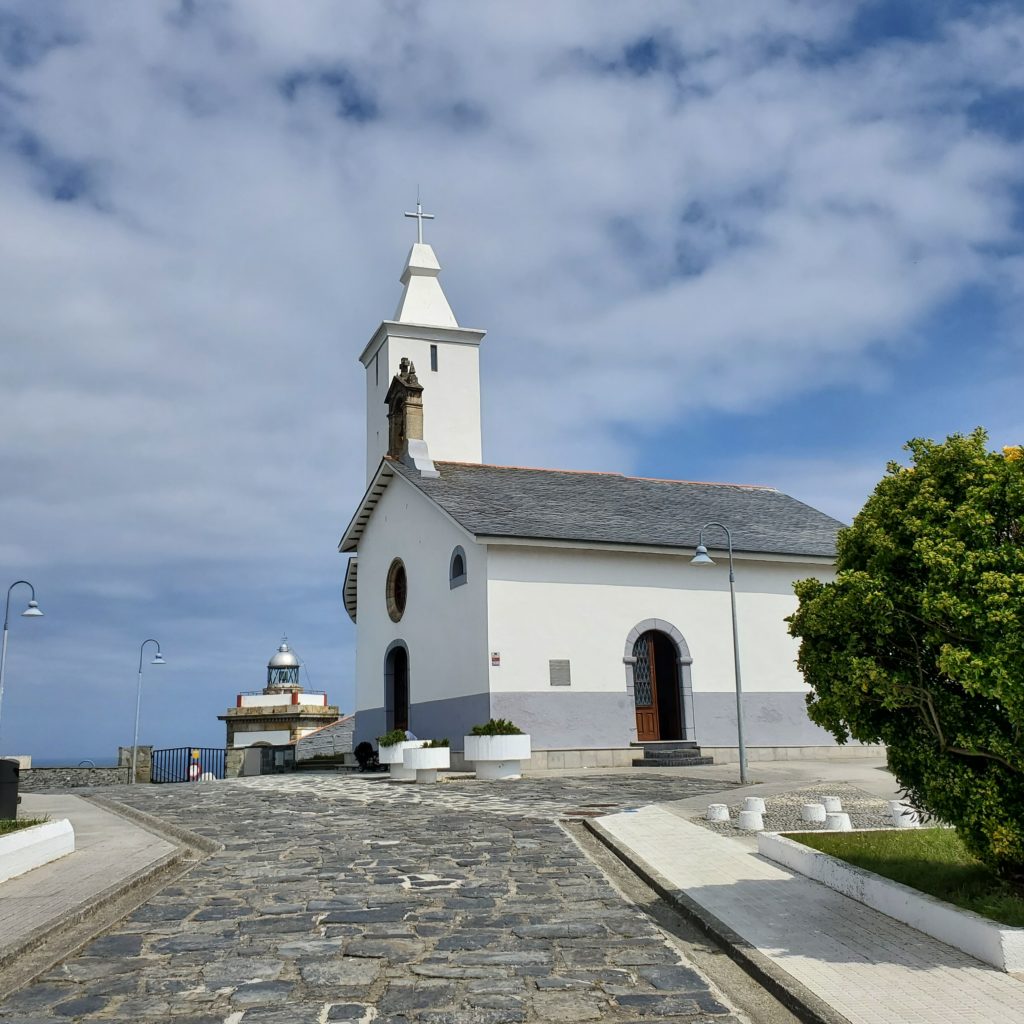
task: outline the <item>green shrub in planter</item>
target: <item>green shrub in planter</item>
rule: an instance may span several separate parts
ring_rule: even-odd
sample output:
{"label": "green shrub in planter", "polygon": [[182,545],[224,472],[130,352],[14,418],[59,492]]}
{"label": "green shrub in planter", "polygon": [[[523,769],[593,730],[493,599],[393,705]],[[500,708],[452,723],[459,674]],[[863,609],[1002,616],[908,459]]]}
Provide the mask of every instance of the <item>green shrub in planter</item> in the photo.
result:
{"label": "green shrub in planter", "polygon": [[479,725],[473,726],[471,730],[471,735],[478,736],[523,735],[522,730],[510,721],[503,719],[492,719],[486,723]]}
{"label": "green shrub in planter", "polygon": [[424,748],[446,748],[450,746],[449,739],[445,738],[443,739],[430,740],[424,744]]}
{"label": "green shrub in planter", "polygon": [[384,746],[391,747],[406,740],[405,730],[395,729],[377,737],[378,745],[384,747]]}

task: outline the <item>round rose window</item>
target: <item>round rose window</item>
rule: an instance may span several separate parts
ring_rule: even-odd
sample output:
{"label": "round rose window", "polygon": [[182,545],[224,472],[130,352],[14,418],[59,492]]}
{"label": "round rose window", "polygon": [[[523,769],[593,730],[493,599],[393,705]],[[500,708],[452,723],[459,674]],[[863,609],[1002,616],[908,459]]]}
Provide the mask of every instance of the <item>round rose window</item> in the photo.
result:
{"label": "round rose window", "polygon": [[386,592],[386,598],[388,614],[394,623],[400,621],[405,611],[407,596],[407,580],[405,567],[401,559],[396,558],[391,564],[387,575]]}

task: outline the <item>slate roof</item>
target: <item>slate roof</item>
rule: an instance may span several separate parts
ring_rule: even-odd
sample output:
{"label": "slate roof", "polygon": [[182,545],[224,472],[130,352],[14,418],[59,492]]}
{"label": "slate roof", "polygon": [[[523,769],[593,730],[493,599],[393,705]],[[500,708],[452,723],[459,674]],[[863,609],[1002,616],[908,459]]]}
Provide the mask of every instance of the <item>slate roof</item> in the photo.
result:
{"label": "slate roof", "polygon": [[[841,522],[771,487],[646,479],[615,474],[560,471],[458,463],[435,463],[441,476],[427,479],[400,462],[388,461],[392,468],[406,478],[474,535],[686,548],[695,547],[701,526],[715,520],[731,528],[735,552],[834,557]],[[713,529],[704,538],[709,549],[725,549],[723,532]]]}

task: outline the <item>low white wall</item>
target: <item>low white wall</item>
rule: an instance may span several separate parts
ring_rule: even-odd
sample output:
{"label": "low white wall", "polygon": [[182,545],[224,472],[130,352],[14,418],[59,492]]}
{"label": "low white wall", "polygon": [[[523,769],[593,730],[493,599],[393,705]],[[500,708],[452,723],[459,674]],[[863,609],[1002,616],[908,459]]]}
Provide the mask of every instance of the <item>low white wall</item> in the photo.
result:
{"label": "low white wall", "polygon": [[[747,761],[819,760],[885,759],[886,751],[885,745],[865,745],[852,742],[843,745],[818,745],[771,747],[746,745]],[[700,744],[701,755],[712,757],[716,764],[737,764],[738,760],[738,747],[709,746]]]}
{"label": "low white wall", "polygon": [[761,832],[758,837],[758,853],[939,940],[1007,972],[1024,971],[1024,929],[1000,924],[868,871],[779,835]]}
{"label": "low white wall", "polygon": [[17,831],[0,837],[0,883],[74,852],[75,847],[74,832],[69,819],[60,819]]}
{"label": "low white wall", "polygon": [[293,693],[240,695],[240,707],[267,707],[290,706],[294,704],[316,706],[325,706],[327,702],[326,694],[317,694],[299,693],[297,702],[293,697]]}
{"label": "low white wall", "polygon": [[237,748],[251,746],[258,743],[264,743],[272,745],[285,745],[291,742],[291,734],[289,730],[269,730],[246,732],[237,731],[234,733],[233,746]]}

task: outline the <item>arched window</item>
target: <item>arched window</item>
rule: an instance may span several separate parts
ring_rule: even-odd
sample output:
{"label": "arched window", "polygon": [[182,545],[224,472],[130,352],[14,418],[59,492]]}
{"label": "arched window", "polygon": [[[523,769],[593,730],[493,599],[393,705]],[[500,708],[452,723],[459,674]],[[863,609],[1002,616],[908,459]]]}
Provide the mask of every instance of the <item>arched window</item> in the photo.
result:
{"label": "arched window", "polygon": [[405,610],[407,598],[407,579],[405,567],[401,559],[395,557],[388,571],[386,586],[386,600],[388,613],[393,622],[399,622],[402,618]]}
{"label": "arched window", "polygon": [[450,569],[449,576],[450,588],[453,589],[466,583],[467,577],[466,556],[464,550],[461,546],[457,546],[452,553],[450,561]]}

